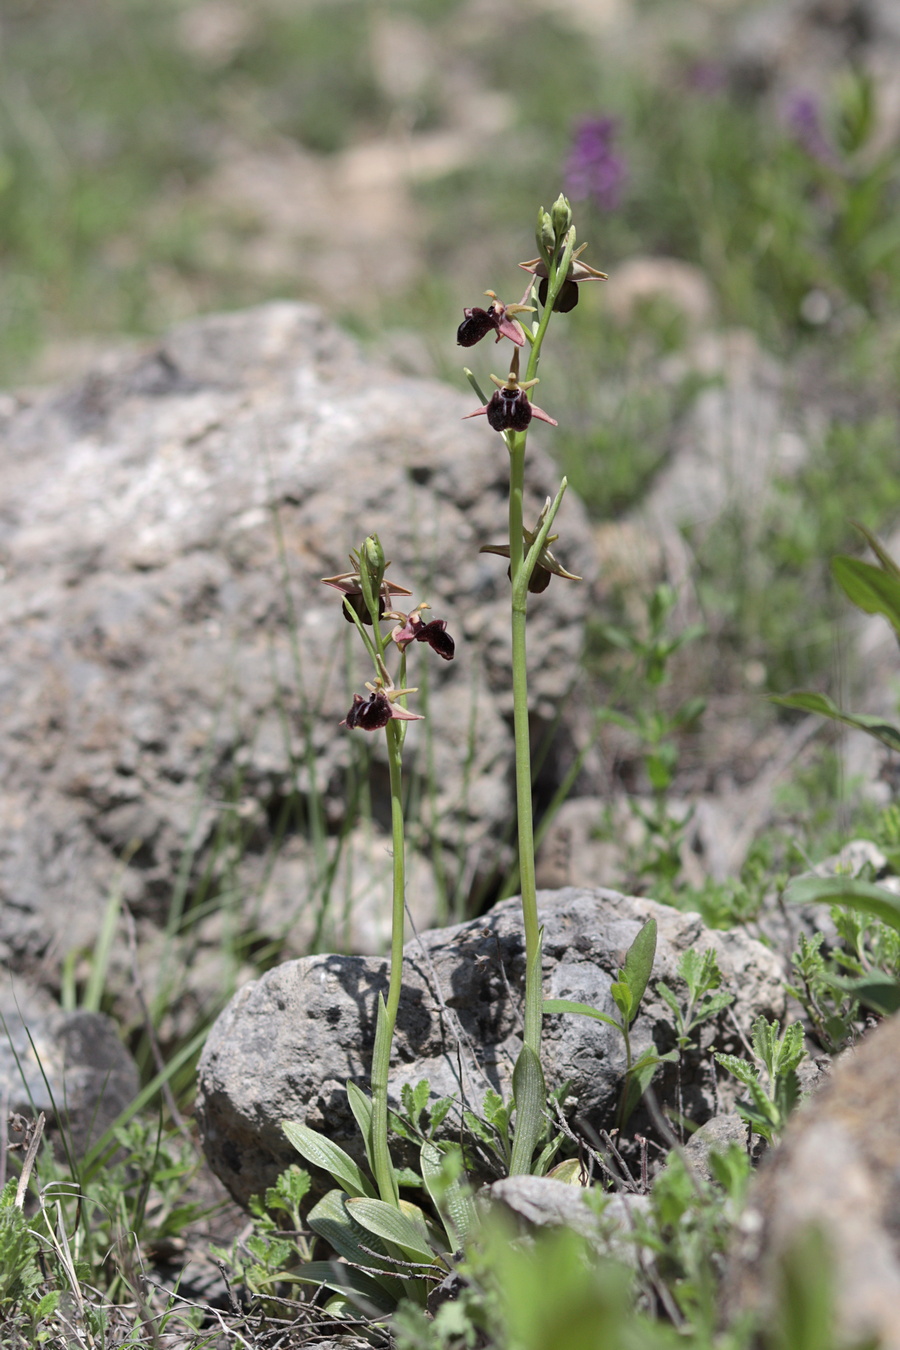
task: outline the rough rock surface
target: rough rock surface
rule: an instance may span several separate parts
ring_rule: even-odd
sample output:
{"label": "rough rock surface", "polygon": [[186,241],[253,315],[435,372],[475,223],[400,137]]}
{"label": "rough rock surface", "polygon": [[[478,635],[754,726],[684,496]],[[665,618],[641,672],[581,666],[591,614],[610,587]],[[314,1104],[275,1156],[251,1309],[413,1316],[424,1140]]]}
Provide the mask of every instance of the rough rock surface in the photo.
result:
{"label": "rough rock surface", "polygon": [[[345,643],[352,635],[335,597],[317,579],[346,569],[349,548],[377,530],[394,562],[392,573],[448,620],[459,644],[453,665],[431,659],[428,673],[432,718],[409,729],[409,766],[424,775],[426,736],[431,737],[439,839],[474,872],[481,846],[510,815],[511,745],[505,568],[478,547],[504,533],[507,457],[499,438],[482,423],[462,422],[473,397],[365,363],[353,343],[311,306],[279,303],[188,323],[151,347],[106,358],[79,385],[0,398],[3,495],[0,513],[0,761],[5,765],[0,822],[0,958],[51,975],[60,954],[93,942],[107,894],[117,877],[138,920],[156,921],[167,913],[176,875],[199,876],[215,852],[220,870],[213,883],[254,902],[253,922],[308,933],[314,886],[301,877],[296,850],[273,854],[311,805],[315,777],[332,841],[345,825],[344,774],[367,738],[337,730],[351,702]],[[589,588],[557,583],[532,606],[530,641],[536,716],[548,718],[567,684]],[[590,540],[580,505],[571,497],[560,514],[560,556],[576,572],[591,572]],[[538,432],[530,452],[531,517],[557,481]],[[469,736],[473,750],[469,796],[463,800],[461,769]]]}
{"label": "rough rock surface", "polygon": [[811,1223],[820,1227],[832,1252],[835,1268],[830,1284],[834,1292],[840,1335],[855,1344],[858,1338],[876,1334],[883,1350],[900,1350],[900,1052],[900,1016],[887,1020],[836,1063],[829,1083],[795,1114],[781,1143],[762,1166],[741,1221],[741,1233],[726,1281],[725,1304],[728,1317],[747,1306],[769,1311],[776,1296],[778,1274],[786,1254]]}
{"label": "rough rock surface", "polygon": [[[374,1006],[378,991],[386,989],[387,963],[370,958],[322,955],[282,964],[239,991],[215,1024],[200,1062],[197,1110],[209,1163],[242,1204],[273,1181],[296,1157],[280,1129],[284,1118],[302,1119],[359,1156],[357,1131],[343,1090],[347,1078],[367,1086],[374,1032]],[[400,1086],[427,1078],[435,1096],[453,1095],[479,1110],[488,1086],[508,1096],[514,1061],[520,1047],[524,955],[520,903],[515,899],[500,903],[484,917],[454,927],[431,931],[408,943],[390,1086],[392,1101],[398,1102]],[[538,894],[544,933],[544,989],[547,997],[568,998],[614,1012],[608,989],[641,923],[651,916],[658,920],[659,938],[654,975],[677,987],[676,963],[686,947],[715,947],[724,976],[735,997],[733,1013],[744,1030],[759,1015],[777,1016],[783,1011],[784,996],[775,955],[741,933],[706,931],[698,916],[602,889],[569,889]],[[567,1082],[578,1116],[594,1129],[612,1126],[624,1065],[622,1041],[616,1029],[581,1016],[546,1018],[543,1046],[544,1065],[550,1087]],[[665,1051],[674,1043],[669,1011],[655,995],[652,981],[631,1035],[636,1053],[654,1041]],[[716,1089],[700,1059],[685,1062],[683,1088],[685,1114],[702,1121],[716,1111]],[[731,1017],[705,1027],[706,1041],[738,1050]]]}
{"label": "rough rock surface", "polygon": [[80,1158],[136,1096],[140,1085],[137,1067],[120,1039],[114,1021],[102,1014],[83,1011],[65,1012],[21,987],[14,992],[3,989],[0,1000],[5,1029],[0,1041],[0,1099],[7,1110],[29,1119],[42,1110],[46,1114],[48,1136],[57,1138],[64,1127],[73,1155]]}
{"label": "rough rock surface", "polygon": [[635,1264],[637,1259],[636,1246],[628,1240],[636,1225],[636,1218],[649,1209],[649,1196],[618,1192],[608,1196],[602,1208],[593,1203],[598,1197],[598,1192],[591,1192],[577,1184],[568,1184],[546,1176],[519,1175],[501,1179],[490,1186],[488,1194],[491,1203],[512,1216],[525,1231],[544,1228],[567,1227],[587,1238],[599,1253]]}

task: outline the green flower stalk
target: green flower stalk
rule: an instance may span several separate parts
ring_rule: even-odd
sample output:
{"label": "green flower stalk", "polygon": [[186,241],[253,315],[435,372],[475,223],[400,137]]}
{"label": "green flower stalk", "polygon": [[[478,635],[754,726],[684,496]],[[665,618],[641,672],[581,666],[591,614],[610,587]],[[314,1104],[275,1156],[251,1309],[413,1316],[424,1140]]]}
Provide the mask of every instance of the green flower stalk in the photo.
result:
{"label": "green flower stalk", "polygon": [[[381,1200],[399,1208],[398,1184],[388,1145],[388,1084],[390,1057],[402,987],[405,910],[405,845],[402,794],[402,754],[407,722],[423,718],[406,707],[406,697],[417,689],[404,687],[406,675],[406,648],[413,642],[425,642],[445,660],[453,659],[455,648],[444,620],[424,620],[421,611],[429,606],[421,604],[406,615],[387,608],[394,596],[410,596],[410,590],[385,580],[386,561],[378,536],[370,536],[351,557],[352,571],[322,581],[342,592],[345,616],[354,622],[372,661],[375,674],[374,682],[366,682],[367,696],[354,693],[352,706],[340,725],[353,729],[385,732],[388,758],[391,808],[393,868],[390,968],[387,1000],[379,995],[371,1077],[371,1113],[368,1121],[366,1147]],[[399,687],[395,687],[385,659],[392,644],[399,653]],[[390,632],[383,633],[381,623],[386,618],[397,622]]]}
{"label": "green flower stalk", "polygon": [[[470,371],[465,373],[485,404],[470,416],[485,415],[492,428],[504,436],[510,459],[509,545],[487,547],[508,557],[511,586],[511,631],[519,869],[526,956],[524,1043],[514,1077],[517,1119],[510,1174],[529,1172],[542,1118],[544,1089],[540,1058],[542,1016],[541,935],[537,911],[527,670],[527,593],[545,589],[551,574],[573,577],[559,566],[548,546],[556,537],[549,534],[567,485],[564,478],[555,499],[546,505],[534,531],[527,529],[524,519],[525,460],[528,428],[534,417],[556,426],[556,421],[531,401],[530,392],[536,384],[544,340],[554,311],[567,312],[577,304],[579,283],[606,277],[580,261],[569,202],[561,195],[550,212],[539,211],[536,235],[540,256],[520,266],[534,277],[520,306],[500,306],[498,301],[487,311],[467,310],[457,338],[461,345],[469,346],[492,331],[515,342],[507,381],[491,376],[497,389],[487,401]],[[524,312],[536,280],[541,313],[529,331],[509,314]],[[514,323],[529,347],[524,380],[519,378],[519,353],[524,344],[507,329]]]}

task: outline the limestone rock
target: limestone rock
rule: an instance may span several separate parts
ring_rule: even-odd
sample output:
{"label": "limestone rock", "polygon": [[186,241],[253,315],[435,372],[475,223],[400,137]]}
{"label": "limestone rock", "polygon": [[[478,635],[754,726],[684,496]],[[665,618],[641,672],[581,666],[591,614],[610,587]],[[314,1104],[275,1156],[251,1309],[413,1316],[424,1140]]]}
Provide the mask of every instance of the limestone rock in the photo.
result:
{"label": "limestone rock", "polygon": [[[408,775],[433,807],[437,841],[449,863],[473,875],[495,864],[497,831],[511,816],[510,662],[505,567],[477,550],[504,530],[507,456],[499,438],[483,425],[461,421],[473,398],[433,382],[400,377],[362,359],[354,344],[311,306],[275,303],[185,324],[156,344],[107,356],[75,386],[6,397],[0,403],[3,508],[0,514],[0,761],[5,764],[0,829],[0,959],[53,974],[64,952],[92,945],[109,890],[118,879],[138,921],[165,918],[179,871],[192,883],[207,873],[218,892],[275,915],[280,940],[288,892],[301,939],[309,934],[322,893],[301,878],[295,849],[280,846],[302,836],[301,820],[321,801],[330,843],[348,829],[346,777],[369,749],[385,774],[376,739],[338,729],[354,690],[345,674],[352,631],[320,577],[345,570],[349,548],[377,530],[394,562],[391,574],[429,600],[457,638],[457,659],[429,667],[429,720],[409,727]],[[557,583],[530,608],[531,681],[537,721],[551,718],[578,647],[588,588]],[[582,510],[570,495],[560,514],[561,556],[575,572],[591,575],[591,543]],[[529,453],[529,519],[558,484],[556,471],[540,450],[540,429]],[[461,774],[471,744],[471,791],[467,799]],[[353,643],[359,688],[369,676]]]}
{"label": "limestone rock", "polygon": [[787,1252],[811,1223],[821,1227],[834,1260],[833,1287],[840,1335],[853,1344],[862,1336],[879,1335],[882,1350],[900,1350],[900,1091],[900,1017],[894,1016],[840,1057],[826,1086],[796,1112],[779,1147],[767,1157],[752,1188],[726,1282],[725,1303],[727,1317],[751,1306],[768,1315],[775,1300],[778,1272]]}
{"label": "limestone rock", "polygon": [[[284,963],[239,991],[212,1028],[199,1067],[198,1115],[210,1164],[237,1200],[244,1204],[297,1158],[280,1129],[283,1119],[301,1119],[361,1158],[356,1127],[343,1090],[347,1079],[368,1086],[378,992],[386,989],[387,963],[370,958],[324,955]],[[512,1070],[520,1045],[524,954],[520,902],[513,898],[469,923],[429,932],[408,944],[390,1084],[391,1100],[398,1105],[401,1085],[427,1078],[435,1096],[451,1095],[479,1111],[487,1087],[509,1096]],[[544,989],[547,997],[574,999],[613,1013],[609,990],[630,943],[647,917],[658,920],[659,936],[654,975],[631,1035],[636,1054],[653,1042],[663,1051],[675,1043],[668,1009],[655,994],[655,978],[677,987],[677,961],[686,947],[715,947],[726,982],[735,995],[734,1016],[745,1031],[757,1015],[780,1016],[785,1000],[775,955],[742,933],[707,931],[698,916],[603,889],[569,889],[538,894],[544,933]],[[549,1087],[568,1082],[577,1115],[595,1130],[613,1125],[624,1066],[622,1040],[616,1029],[578,1015],[546,1018],[542,1051]],[[699,1121],[716,1111],[716,1089],[708,1074],[708,1055],[684,1062],[682,1089],[685,1113]],[[717,1048],[739,1050],[731,1019],[703,1028],[707,1044],[715,1037]]]}
{"label": "limestone rock", "polygon": [[5,992],[0,1000],[6,1031],[0,1042],[0,1097],[9,1111],[30,1119],[39,1111],[46,1113],[48,1136],[57,1139],[64,1128],[74,1157],[81,1157],[137,1095],[140,1084],[137,1066],[121,1041],[114,1021],[102,1014],[83,1011],[65,1012],[17,987],[15,997]]}

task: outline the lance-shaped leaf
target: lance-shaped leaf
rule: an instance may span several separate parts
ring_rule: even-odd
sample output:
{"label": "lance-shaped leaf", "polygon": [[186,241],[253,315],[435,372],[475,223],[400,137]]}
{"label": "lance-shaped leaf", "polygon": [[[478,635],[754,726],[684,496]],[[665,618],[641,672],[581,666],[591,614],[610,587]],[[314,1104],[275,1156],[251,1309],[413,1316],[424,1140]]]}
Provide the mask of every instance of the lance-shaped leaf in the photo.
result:
{"label": "lance-shaped leaf", "polygon": [[299,1121],[282,1121],[282,1127],[289,1141],[306,1160],[323,1169],[350,1195],[375,1196],[373,1185],[350,1156],[332,1141]]}
{"label": "lance-shaped leaf", "polygon": [[[348,1080],[346,1084],[346,1091],[350,1107],[361,1133],[369,1166],[374,1171],[371,1136],[372,1106],[370,1098],[354,1083]],[[374,1194],[374,1191],[370,1191],[365,1194]]]}
{"label": "lance-shaped leaf", "polygon": [[450,1246],[455,1249],[465,1244],[474,1234],[477,1224],[477,1216],[473,1200],[466,1186],[459,1177],[448,1174],[447,1156],[433,1141],[427,1141],[422,1147],[420,1154],[420,1165],[423,1181],[430,1197],[444,1224]]}
{"label": "lance-shaped leaf", "polygon": [[310,1212],[308,1218],[309,1227],[346,1260],[369,1269],[383,1265],[386,1275],[373,1277],[392,1295],[396,1295],[401,1287],[394,1275],[390,1274],[390,1264],[387,1251],[380,1240],[356,1222],[347,1209],[348,1197],[343,1191],[333,1190],[326,1194]]}
{"label": "lance-shaped leaf", "polygon": [[547,999],[543,1001],[544,1014],[557,1014],[570,1013],[586,1016],[605,1023],[614,1027],[621,1032],[623,1027],[615,1018],[589,1005],[576,1001],[564,999]]}
{"label": "lance-shaped leaf", "polygon": [[629,988],[632,1000],[629,1016],[629,1023],[635,1019],[653,968],[657,943],[657,921],[651,918],[642,926],[627,952],[623,969],[621,973],[621,979]]}
{"label": "lance-shaped leaf", "polygon": [[832,559],[832,572],[835,579],[852,602],[865,613],[882,615],[889,621],[896,633],[900,634],[900,581],[896,576],[862,560],[844,555],[839,555]]}
{"label": "lance-shaped leaf", "polygon": [[513,1074],[513,1089],[516,1105],[516,1118],[512,1154],[510,1162],[510,1175],[529,1175],[535,1147],[543,1125],[543,1114],[546,1103],[546,1091],[543,1072],[538,1056],[529,1045],[524,1045],[517,1058]]}
{"label": "lance-shaped leaf", "polygon": [[792,882],[786,893],[786,899],[794,903],[824,903],[844,905],[853,910],[872,915],[900,933],[900,897],[873,883],[849,877],[836,876],[827,878],[805,877]]}
{"label": "lance-shaped leaf", "polygon": [[345,1207],[358,1224],[369,1233],[400,1248],[406,1259],[411,1262],[430,1263],[435,1262],[435,1253],[430,1244],[424,1222],[420,1225],[408,1214],[381,1200],[361,1197],[347,1200]]}
{"label": "lance-shaped leaf", "polygon": [[863,536],[871,549],[878,559],[885,573],[900,581],[900,568],[875,535],[864,525],[855,520],[851,522],[854,526]]}
{"label": "lance-shaped leaf", "polygon": [[873,737],[892,750],[900,750],[900,728],[875,715],[846,713],[841,710],[826,695],[811,691],[798,691],[785,696],[773,696],[770,701],[780,706],[818,714],[860,730]]}

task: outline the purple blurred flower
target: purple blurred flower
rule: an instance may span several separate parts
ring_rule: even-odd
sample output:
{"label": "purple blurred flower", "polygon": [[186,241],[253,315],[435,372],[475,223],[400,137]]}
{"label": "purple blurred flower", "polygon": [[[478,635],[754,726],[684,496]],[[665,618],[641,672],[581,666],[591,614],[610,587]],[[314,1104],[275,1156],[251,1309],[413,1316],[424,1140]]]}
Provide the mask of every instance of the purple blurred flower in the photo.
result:
{"label": "purple blurred flower", "polygon": [[591,199],[601,210],[612,211],[618,207],[627,174],[625,159],[614,151],[613,144],[619,125],[614,117],[586,118],[576,125],[571,151],[565,167],[565,188],[567,195],[579,200]]}
{"label": "purple blurred flower", "polygon": [[710,60],[698,60],[688,68],[686,76],[687,87],[692,91],[699,94],[712,95],[722,92],[727,86],[728,80],[727,70],[722,63]]}
{"label": "purple blurred flower", "polygon": [[783,106],[782,116],[785,123],[798,145],[813,159],[823,164],[832,165],[836,162],[836,155],[822,128],[819,106],[815,96],[805,91],[796,91],[788,96]]}

